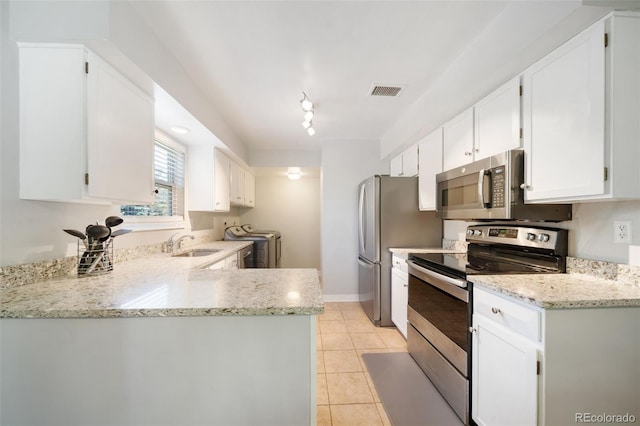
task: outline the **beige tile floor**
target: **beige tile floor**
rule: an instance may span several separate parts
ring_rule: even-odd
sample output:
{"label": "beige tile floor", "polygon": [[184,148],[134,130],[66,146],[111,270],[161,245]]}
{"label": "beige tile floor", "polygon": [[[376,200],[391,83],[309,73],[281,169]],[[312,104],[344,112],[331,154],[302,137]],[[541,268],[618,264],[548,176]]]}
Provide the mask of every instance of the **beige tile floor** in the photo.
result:
{"label": "beige tile floor", "polygon": [[361,357],[362,353],[381,352],[406,352],[406,342],[396,328],[376,328],[366,316],[358,302],[325,302],[325,311],[318,318],[317,351],[318,372],[317,391],[317,422],[318,426],[363,425],[370,426],[391,424],[377,394],[365,365]]}

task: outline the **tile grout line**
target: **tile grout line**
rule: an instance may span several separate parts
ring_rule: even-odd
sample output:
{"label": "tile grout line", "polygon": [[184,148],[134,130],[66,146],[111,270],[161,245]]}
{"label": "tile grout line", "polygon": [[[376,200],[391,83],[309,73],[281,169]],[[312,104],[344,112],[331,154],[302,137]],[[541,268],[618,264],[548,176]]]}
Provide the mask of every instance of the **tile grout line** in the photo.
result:
{"label": "tile grout line", "polygon": [[[317,404],[317,407],[328,407],[329,426],[337,421],[333,408],[349,406],[370,406],[374,409],[375,415],[381,425],[390,425],[385,409],[380,400],[365,364],[362,359],[362,354],[367,353],[399,351],[406,351],[406,343],[396,328],[381,328],[373,326],[360,307],[359,303],[342,304],[338,302],[330,305],[326,303],[325,308],[326,321],[319,318],[318,325],[318,334],[320,341],[319,358],[322,358],[323,368],[322,376],[326,386],[326,398],[327,404]],[[371,402],[336,403],[331,403],[328,381],[328,375],[350,374],[361,373],[364,377],[368,393],[371,398]],[[354,352],[357,357],[358,365],[358,371],[345,371],[327,372],[325,358],[325,352],[337,352],[335,351]],[[327,349],[323,335],[342,335],[347,335],[351,347],[345,348],[338,347]],[[381,341],[382,347],[358,347],[353,341],[354,334],[362,338],[365,334],[374,335]],[[393,338],[389,340],[379,336],[385,333]],[[323,327],[321,323],[332,321]],[[397,344],[398,339],[402,342],[401,346]],[[349,313],[345,317],[345,311]]]}

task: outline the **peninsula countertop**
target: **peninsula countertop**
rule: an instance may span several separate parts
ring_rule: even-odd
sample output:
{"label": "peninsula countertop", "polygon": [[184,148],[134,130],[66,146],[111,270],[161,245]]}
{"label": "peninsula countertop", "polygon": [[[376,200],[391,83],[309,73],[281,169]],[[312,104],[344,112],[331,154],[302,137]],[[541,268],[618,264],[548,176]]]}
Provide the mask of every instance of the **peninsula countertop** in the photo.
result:
{"label": "peninsula countertop", "polygon": [[153,254],[143,258],[115,264],[113,271],[104,275],[85,277],[72,276],[4,289],[0,293],[0,318],[93,318],[126,317],[251,315],[315,315],[323,312],[323,302],[317,270],[313,269],[258,269],[212,270],[203,268],[246,246],[247,242],[212,242],[188,248],[223,248],[220,252],[204,257],[173,257],[165,253]]}

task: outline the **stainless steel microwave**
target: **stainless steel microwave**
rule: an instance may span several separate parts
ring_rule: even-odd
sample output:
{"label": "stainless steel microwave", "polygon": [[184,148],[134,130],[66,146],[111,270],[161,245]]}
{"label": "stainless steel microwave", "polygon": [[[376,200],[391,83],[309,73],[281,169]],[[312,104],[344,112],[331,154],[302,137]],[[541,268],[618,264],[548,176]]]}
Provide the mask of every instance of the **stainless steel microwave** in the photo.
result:
{"label": "stainless steel microwave", "polygon": [[570,204],[524,204],[524,150],[512,150],[497,155],[479,160],[441,173],[436,176],[437,198],[437,215],[444,219],[477,220],[520,220],[543,221],[560,221],[571,220],[572,209]]}

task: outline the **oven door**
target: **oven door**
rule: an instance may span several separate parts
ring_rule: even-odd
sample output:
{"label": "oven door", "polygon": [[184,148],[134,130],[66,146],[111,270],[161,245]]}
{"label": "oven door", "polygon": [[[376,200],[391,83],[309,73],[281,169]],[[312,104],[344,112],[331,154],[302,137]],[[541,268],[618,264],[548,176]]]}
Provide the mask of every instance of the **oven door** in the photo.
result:
{"label": "oven door", "polygon": [[448,276],[423,267],[409,260],[409,286],[408,305],[412,314],[409,322],[461,373],[466,377],[468,372],[468,361],[467,354],[469,346],[469,334],[470,317],[469,294],[466,280]]}
{"label": "oven door", "polygon": [[469,293],[464,280],[447,276],[424,268],[409,260],[409,286],[407,346],[409,353],[464,423],[468,425],[470,400],[469,369],[470,358],[467,353],[470,346],[470,335],[468,329],[470,324]]}

